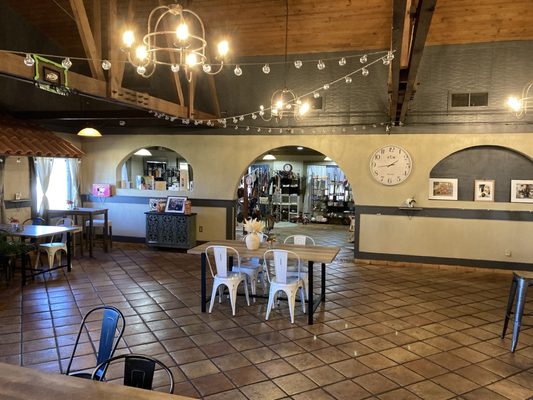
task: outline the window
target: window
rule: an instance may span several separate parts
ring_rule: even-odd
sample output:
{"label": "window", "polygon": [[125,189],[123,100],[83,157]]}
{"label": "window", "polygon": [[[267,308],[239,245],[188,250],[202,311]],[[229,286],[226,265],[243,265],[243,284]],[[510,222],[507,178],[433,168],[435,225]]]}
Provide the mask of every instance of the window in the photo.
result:
{"label": "window", "polygon": [[488,92],[482,93],[455,93],[451,95],[451,107],[473,107],[488,106]]}
{"label": "window", "polygon": [[[46,193],[48,200],[50,209],[64,209],[66,206],[66,201],[71,199],[72,194],[71,185],[71,173],[70,175],[67,159],[63,158],[55,158],[52,169],[48,189]],[[36,185],[37,203],[37,209],[40,209],[43,197],[43,193],[41,185],[38,180]]]}

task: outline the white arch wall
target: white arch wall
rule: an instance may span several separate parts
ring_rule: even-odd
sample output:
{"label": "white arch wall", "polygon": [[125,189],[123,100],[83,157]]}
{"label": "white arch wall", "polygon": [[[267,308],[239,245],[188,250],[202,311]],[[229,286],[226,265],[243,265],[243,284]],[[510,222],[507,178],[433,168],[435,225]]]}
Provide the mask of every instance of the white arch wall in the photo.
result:
{"label": "white arch wall", "polygon": [[[83,192],[88,194],[91,183],[110,183],[114,185],[116,180],[115,172],[119,161],[137,148],[148,146],[162,146],[174,150],[188,160],[194,171],[195,188],[193,193],[181,193],[193,199],[193,210],[198,213],[198,225],[203,225],[203,233],[198,233],[198,240],[220,239],[225,237],[225,209],[194,209],[194,198],[230,200],[234,199],[237,182],[247,166],[260,155],[271,149],[283,146],[298,145],[315,149],[329,156],[342,168],[356,192],[356,205],[375,205],[397,207],[408,197],[415,195],[418,206],[428,208],[484,209],[533,211],[533,205],[516,203],[490,203],[428,200],[428,181],[430,170],[436,163],[452,153],[468,147],[483,145],[505,146],[533,158],[533,136],[525,134],[425,134],[305,135],[261,136],[189,135],[169,136],[165,135],[105,136],[101,138],[85,140],[82,147],[86,155],[82,161]],[[437,229],[444,229],[449,221],[456,224],[454,229],[469,228],[469,220],[441,219],[437,222],[430,219],[418,221],[415,229],[411,219],[388,216],[382,216],[379,225],[370,219],[362,222],[360,235],[361,251],[402,253],[402,248],[409,252],[414,242],[427,243],[427,237]],[[368,165],[370,156],[377,148],[389,144],[401,145],[412,155],[413,169],[410,177],[400,185],[390,187],[379,184],[371,176]],[[114,215],[121,209],[121,215],[126,212],[142,216],[117,229],[120,234],[144,237],[144,217],[145,205],[124,206],[109,203],[110,213],[116,226]],[[482,243],[465,241],[449,244],[455,248],[450,256],[468,259],[472,246],[492,246],[503,239],[493,231],[494,226],[486,227],[482,223],[478,230],[491,229],[495,238]],[[442,242],[423,246],[420,252],[424,255],[430,255],[442,250]],[[510,222],[505,231],[516,229],[522,232],[530,224]],[[380,245],[383,237],[394,240],[397,246],[391,249],[389,245]],[[397,233],[394,237],[389,235],[391,225]],[[520,255],[524,249],[520,249],[515,252]],[[136,191],[135,196],[144,194]],[[451,231],[449,239],[454,239]]]}

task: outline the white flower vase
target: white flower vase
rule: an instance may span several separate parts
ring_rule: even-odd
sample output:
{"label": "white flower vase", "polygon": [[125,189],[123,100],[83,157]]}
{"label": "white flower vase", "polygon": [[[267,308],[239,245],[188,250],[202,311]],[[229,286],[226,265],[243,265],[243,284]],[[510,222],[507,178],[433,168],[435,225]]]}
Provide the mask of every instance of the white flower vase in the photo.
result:
{"label": "white flower vase", "polygon": [[260,238],[258,234],[256,233],[250,233],[246,236],[245,241],[246,247],[250,250],[257,250],[260,246]]}

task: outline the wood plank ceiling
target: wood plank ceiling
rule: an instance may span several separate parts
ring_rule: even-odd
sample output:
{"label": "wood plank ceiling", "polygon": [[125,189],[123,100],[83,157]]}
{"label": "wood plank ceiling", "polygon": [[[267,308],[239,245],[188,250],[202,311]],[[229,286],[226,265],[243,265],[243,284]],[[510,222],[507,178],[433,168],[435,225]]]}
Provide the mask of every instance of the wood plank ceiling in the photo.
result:
{"label": "wood plank ceiling", "polygon": [[[392,44],[399,47],[390,71],[389,90],[391,97],[390,114],[392,122],[404,121],[408,108],[408,102],[413,95],[417,69],[425,45],[458,44],[533,39],[533,0],[478,0],[474,2],[459,0],[287,0],[289,13],[287,48],[289,54],[389,49]],[[112,21],[118,37],[132,17],[135,26],[145,26],[148,14],[157,5],[165,2],[158,0],[7,0],[10,6],[40,32],[48,36],[66,54],[78,57],[87,57],[84,47],[94,53],[94,44],[85,41],[92,39],[104,58],[109,57],[108,15],[118,15],[117,20]],[[285,42],[286,0],[189,0],[181,3],[201,16],[208,31],[208,38],[214,41],[223,36],[230,40],[233,63],[241,57],[285,54]],[[88,29],[87,23],[80,23],[80,10],[84,5],[94,38],[83,31]],[[184,97],[179,83],[175,82],[182,107]],[[191,115],[193,107],[191,103],[183,115]],[[115,91],[121,91],[120,82],[115,82]],[[101,70],[92,77],[102,80]],[[194,96],[189,93],[189,102],[193,102]],[[116,14],[112,9],[113,5],[116,1]]]}

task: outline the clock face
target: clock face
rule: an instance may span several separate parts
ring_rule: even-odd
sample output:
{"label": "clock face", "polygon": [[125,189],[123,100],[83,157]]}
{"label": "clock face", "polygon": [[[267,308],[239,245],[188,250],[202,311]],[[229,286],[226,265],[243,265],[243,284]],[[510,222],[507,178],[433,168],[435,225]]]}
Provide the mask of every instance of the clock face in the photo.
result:
{"label": "clock face", "polygon": [[412,167],[412,161],[408,152],[399,146],[393,145],[387,145],[376,150],[371,157],[370,162],[370,171],[374,179],[380,183],[389,186],[396,185],[404,181],[410,175]]}
{"label": "clock face", "polygon": [[288,172],[292,171],[292,167],[293,168],[291,164],[287,163],[285,165],[284,163],[283,170],[287,172]]}

